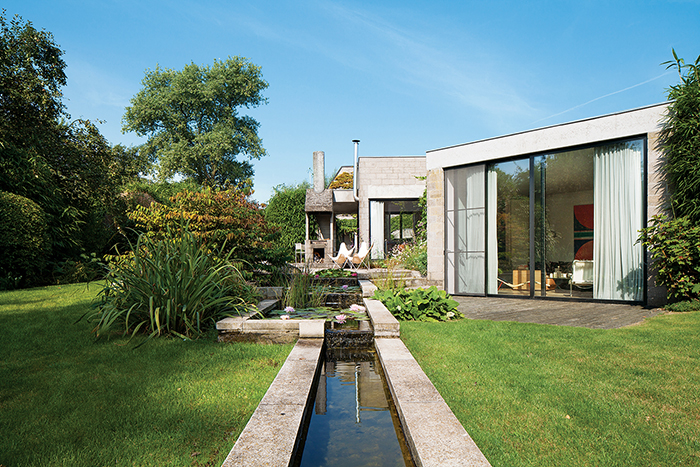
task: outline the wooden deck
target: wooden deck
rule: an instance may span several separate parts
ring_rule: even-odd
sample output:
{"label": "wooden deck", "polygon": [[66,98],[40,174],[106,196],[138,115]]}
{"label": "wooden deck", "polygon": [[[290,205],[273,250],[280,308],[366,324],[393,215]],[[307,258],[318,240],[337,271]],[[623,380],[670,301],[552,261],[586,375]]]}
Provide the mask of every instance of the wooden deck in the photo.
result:
{"label": "wooden deck", "polygon": [[467,318],[500,321],[507,321],[581,327],[597,329],[613,329],[640,323],[646,318],[662,313],[663,309],[650,309],[636,305],[565,301],[560,301],[525,299],[505,297],[475,297],[453,296],[460,304],[458,308]]}

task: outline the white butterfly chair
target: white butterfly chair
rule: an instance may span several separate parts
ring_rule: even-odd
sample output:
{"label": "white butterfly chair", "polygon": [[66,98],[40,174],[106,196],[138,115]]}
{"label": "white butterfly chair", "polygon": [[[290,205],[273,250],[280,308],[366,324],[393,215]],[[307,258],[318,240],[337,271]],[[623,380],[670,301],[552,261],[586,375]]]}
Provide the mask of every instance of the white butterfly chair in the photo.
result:
{"label": "white butterfly chair", "polygon": [[357,254],[353,255],[350,262],[351,266],[355,269],[358,269],[364,263],[369,270],[369,265],[367,262],[369,258],[369,254],[372,248],[372,244],[368,246],[366,242],[362,242],[358,251]]}
{"label": "white butterfly chair", "polygon": [[344,242],[340,246],[337,256],[335,257],[329,255],[334,264],[334,267],[338,267],[342,269],[346,263],[350,262],[354,249],[354,245],[349,251]]}

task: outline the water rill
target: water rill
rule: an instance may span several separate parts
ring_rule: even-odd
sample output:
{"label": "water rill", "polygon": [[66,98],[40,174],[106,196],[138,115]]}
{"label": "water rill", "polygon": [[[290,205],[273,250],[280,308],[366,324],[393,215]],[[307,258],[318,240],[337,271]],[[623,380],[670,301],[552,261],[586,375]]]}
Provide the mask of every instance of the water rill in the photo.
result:
{"label": "water rill", "polygon": [[[289,325],[297,326],[297,343],[221,467],[253,467],[294,465],[296,455],[301,452],[304,430],[313,411],[318,376],[324,368],[323,359],[324,337],[328,340],[329,329],[324,330],[324,320],[259,320],[242,319],[226,323],[228,331],[245,330],[246,323],[272,324],[281,325],[278,331]],[[427,467],[491,466],[488,461],[452,412],[403,343],[399,338],[399,323],[379,301],[365,298],[364,304],[370,317],[375,350],[380,362],[405,439],[416,465]],[[342,328],[336,331],[347,334],[339,340],[354,340],[350,333],[360,333],[365,330]],[[342,349],[344,355],[361,353],[355,349]],[[355,414],[357,406],[352,406],[348,411]]]}
{"label": "water rill", "polygon": [[315,467],[332,466],[337,467],[382,466],[411,467],[415,465],[411,458],[391,396],[381,373],[381,367],[373,350],[355,349],[327,349],[315,392],[316,396],[308,423],[305,427],[300,447],[293,465],[299,467]]}

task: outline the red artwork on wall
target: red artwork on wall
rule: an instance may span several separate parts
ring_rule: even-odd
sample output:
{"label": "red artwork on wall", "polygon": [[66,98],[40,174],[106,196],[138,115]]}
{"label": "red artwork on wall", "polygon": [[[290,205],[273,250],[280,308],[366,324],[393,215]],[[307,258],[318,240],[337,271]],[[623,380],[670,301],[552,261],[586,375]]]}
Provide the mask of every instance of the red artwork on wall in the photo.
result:
{"label": "red artwork on wall", "polygon": [[593,246],[594,224],[594,205],[592,204],[574,206],[574,256],[576,260],[593,260]]}

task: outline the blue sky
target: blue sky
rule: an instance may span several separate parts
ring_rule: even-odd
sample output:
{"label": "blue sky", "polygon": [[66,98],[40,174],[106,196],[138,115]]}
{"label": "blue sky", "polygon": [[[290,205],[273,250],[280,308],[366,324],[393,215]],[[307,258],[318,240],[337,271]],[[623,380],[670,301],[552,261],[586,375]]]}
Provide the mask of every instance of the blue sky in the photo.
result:
{"label": "blue sky", "polygon": [[255,199],[266,202],[276,185],[309,179],[313,151],[326,151],[326,172],[353,163],[353,139],[361,139],[360,156],[422,155],[428,150],[663,102],[668,86],[678,83],[678,75],[659,64],[672,59],[671,48],[690,62],[700,55],[700,0],[674,1],[463,1],[247,1],[51,0],[5,0],[3,8],[52,33],[66,55],[68,84],[63,93],[71,117],[105,120],[100,129],[112,144],[136,145],[143,141],[134,134],[121,134],[121,118],[131,98],[140,90],[145,70],[157,66],[180,69],[187,63],[207,64],[232,56],[244,56],[260,67],[269,87],[265,93],[269,104],[244,112],[257,119],[268,156],[255,162]]}

